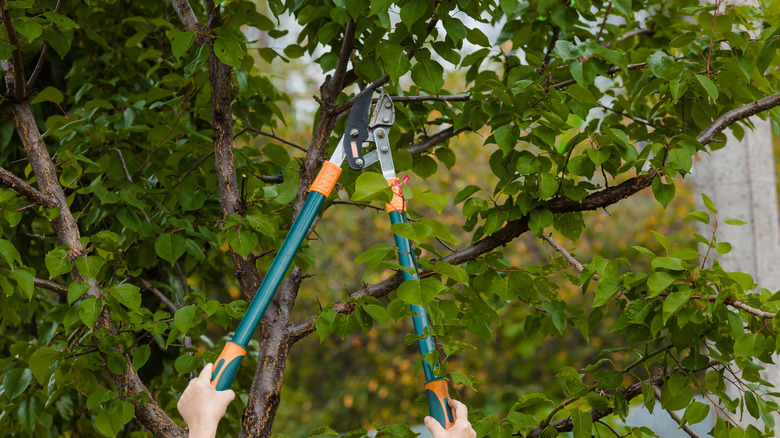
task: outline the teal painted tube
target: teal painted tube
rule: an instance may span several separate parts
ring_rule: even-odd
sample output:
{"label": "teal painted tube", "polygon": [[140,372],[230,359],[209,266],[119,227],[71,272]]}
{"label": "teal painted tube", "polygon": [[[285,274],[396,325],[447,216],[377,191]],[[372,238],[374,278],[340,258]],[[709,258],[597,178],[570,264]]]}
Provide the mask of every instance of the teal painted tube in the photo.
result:
{"label": "teal painted tube", "polygon": [[310,192],[304,205],[293,224],[269,270],[262,282],[239,325],[231,341],[227,343],[215,364],[211,382],[217,390],[229,389],[234,379],[240,363],[246,353],[246,348],[257,326],[291,264],[303,240],[306,236],[325,198],[323,194],[316,192]]}
{"label": "teal painted tube", "polygon": [[[425,388],[429,406],[429,413],[434,418],[447,430],[454,422],[451,410],[447,403],[449,397],[446,380],[435,376],[432,368],[424,359],[422,363],[426,381]],[[402,266],[409,268],[416,268],[417,262],[409,240],[394,234],[394,238],[398,251],[399,261]],[[421,335],[425,333],[425,328],[430,326],[427,314],[423,307],[415,305],[410,305],[411,309],[417,315],[412,317],[416,335]],[[431,336],[418,340],[418,347],[421,355],[424,356],[435,349],[434,339]],[[406,222],[405,213],[398,211],[389,211],[389,216],[392,224]],[[417,275],[402,270],[403,280],[418,279]]]}

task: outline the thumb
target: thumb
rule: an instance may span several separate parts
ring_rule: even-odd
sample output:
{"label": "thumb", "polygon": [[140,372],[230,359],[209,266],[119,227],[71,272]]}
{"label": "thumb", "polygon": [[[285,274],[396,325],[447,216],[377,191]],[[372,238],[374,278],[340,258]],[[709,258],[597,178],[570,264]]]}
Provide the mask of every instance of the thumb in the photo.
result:
{"label": "thumb", "polygon": [[430,416],[426,416],[424,419],[425,426],[426,426],[433,436],[435,438],[443,437],[446,431],[434,418]]}
{"label": "thumb", "polygon": [[235,392],[230,389],[226,389],[228,390],[221,391],[217,391],[217,393],[225,402],[225,404],[228,404],[234,400],[235,396]]}

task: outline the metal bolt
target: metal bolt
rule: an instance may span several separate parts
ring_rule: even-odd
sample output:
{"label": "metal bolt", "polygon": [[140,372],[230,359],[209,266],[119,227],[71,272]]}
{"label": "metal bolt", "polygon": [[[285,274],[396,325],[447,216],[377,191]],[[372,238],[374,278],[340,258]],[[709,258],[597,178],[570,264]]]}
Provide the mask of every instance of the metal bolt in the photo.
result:
{"label": "metal bolt", "polygon": [[381,129],[377,131],[377,137],[380,138],[384,138],[385,136],[385,131]]}
{"label": "metal bolt", "polygon": [[362,167],[364,163],[365,162],[361,159],[359,158],[355,160],[355,164],[359,167]]}
{"label": "metal bolt", "polygon": [[388,100],[385,104],[386,109],[387,108],[391,108],[392,107],[392,103],[389,101]]}
{"label": "metal bolt", "polygon": [[357,137],[359,133],[360,132],[356,129],[353,129],[350,131],[350,135],[353,137]]}
{"label": "metal bolt", "polygon": [[380,151],[383,153],[387,153],[389,149],[386,145],[382,145],[384,146],[381,146]]}
{"label": "metal bolt", "polygon": [[389,122],[389,118],[388,117],[384,117],[383,120],[384,124],[385,123]]}

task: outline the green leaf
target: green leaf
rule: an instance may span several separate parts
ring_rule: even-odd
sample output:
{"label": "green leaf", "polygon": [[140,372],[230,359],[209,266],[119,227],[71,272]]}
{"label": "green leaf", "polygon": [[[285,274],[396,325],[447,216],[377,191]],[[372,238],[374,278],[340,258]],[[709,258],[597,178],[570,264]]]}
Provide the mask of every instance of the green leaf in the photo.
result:
{"label": "green leaf", "polygon": [[536,209],[531,211],[529,216],[528,225],[530,230],[537,235],[540,235],[545,228],[553,224],[553,213],[546,209]]}
{"label": "green leaf", "polygon": [[590,438],[592,430],[592,417],[590,413],[591,412],[583,411],[576,407],[569,409],[572,421],[572,438]]}
{"label": "green leaf", "polygon": [[613,3],[617,10],[626,17],[632,18],[632,0],[614,0]]}
{"label": "green leaf", "polygon": [[371,172],[363,172],[358,177],[355,184],[355,191],[352,196],[352,200],[358,202],[363,202],[378,201],[386,203],[390,202],[392,198],[392,191],[386,179],[377,173]]}
{"label": "green leaf", "polygon": [[87,278],[96,278],[98,275],[104,263],[103,257],[98,256],[89,256],[85,257],[79,257],[75,259],[75,263],[77,268],[82,275]]}
{"label": "green leaf", "polygon": [[738,219],[726,219],[725,218],[724,223],[731,225],[737,226],[746,225],[748,222]]}
{"label": "green leaf", "polygon": [[338,436],[340,434],[331,428],[327,426],[321,426],[311,431],[308,435],[308,437],[312,437],[324,435],[334,435]]}
{"label": "green leaf", "polygon": [[132,364],[133,368],[137,371],[147,362],[151,355],[151,348],[145,344],[141,344],[133,353]]}
{"label": "green leaf", "polygon": [[49,278],[51,279],[57,276],[68,273],[72,270],[73,264],[68,259],[68,254],[66,250],[62,248],[57,248],[46,254],[45,261],[47,269],[49,272]]}
{"label": "green leaf", "polygon": [[174,367],[179,374],[185,374],[195,370],[199,363],[199,359],[195,358],[192,354],[182,354],[175,360]]}
{"label": "green leaf", "polygon": [[408,72],[411,68],[411,63],[406,53],[399,44],[394,44],[386,43],[379,46],[378,51],[386,72],[390,75],[392,81],[397,82],[399,78]]}
{"label": "green leaf", "polygon": [[93,419],[95,426],[99,432],[110,437],[115,437],[118,433],[122,426],[121,419],[118,415],[112,415],[107,411],[100,411]]}
{"label": "green leaf", "polygon": [[475,193],[481,190],[480,186],[472,185],[468,185],[457,193],[453,201],[453,204],[456,205],[471,197]]}
{"label": "green leaf", "polygon": [[370,6],[369,15],[376,15],[382,13],[386,13],[393,2],[393,0],[370,0]]}
{"label": "green leaf", "polygon": [[178,59],[183,55],[191,48],[195,41],[197,35],[197,31],[187,31],[179,34],[172,40],[171,44],[172,50],[172,54]]}
{"label": "green leaf", "polygon": [[231,248],[238,254],[245,258],[255,247],[258,243],[258,238],[257,234],[250,230],[246,229],[239,231],[234,228],[227,231],[227,240]]}
{"label": "green leaf", "polygon": [[561,57],[564,61],[576,59],[582,56],[582,50],[569,41],[563,40],[557,40],[555,46],[555,51],[559,57]]}
{"label": "green leaf", "polygon": [[442,66],[436,61],[428,59],[423,59],[415,64],[412,68],[411,75],[413,82],[423,90],[434,93],[438,93],[444,84],[444,72]]}
{"label": "green leaf", "polygon": [[39,92],[35,98],[30,102],[33,104],[43,102],[52,102],[58,104],[64,101],[64,96],[62,92],[56,88],[49,86]]}
{"label": "green leaf", "polygon": [[706,194],[702,193],[701,192],[701,196],[706,208],[712,213],[714,214],[718,214],[718,210],[715,207],[713,202]]}
{"label": "green leaf", "polygon": [[388,316],[389,316],[387,310],[383,306],[376,304],[366,304],[361,307],[371,316],[371,317],[381,324],[385,322]]}
{"label": "green leaf", "polygon": [[99,315],[102,308],[102,302],[94,296],[89,296],[80,303],[79,308],[79,316],[82,321],[88,328],[92,328]]}
{"label": "green leaf", "polygon": [[677,271],[680,270],[684,270],[681,260],[677,258],[669,257],[659,257],[650,262],[654,270],[663,269],[673,270]]}
{"label": "green leaf", "polygon": [[663,323],[666,324],[670,318],[676,314],[688,301],[690,297],[689,293],[686,291],[679,291],[671,294],[664,299],[662,314],[663,319]]}
{"label": "green leaf", "polygon": [[710,219],[709,215],[705,212],[695,211],[697,212],[692,212],[688,213],[688,216],[700,222],[705,224],[709,224]]}
{"label": "green leaf", "polygon": [[236,69],[240,69],[242,59],[246,54],[245,50],[239,42],[231,38],[223,37],[218,37],[214,42],[213,49],[216,56],[224,63]]}
{"label": "green leaf", "polygon": [[156,255],[169,262],[173,266],[176,262],[186,251],[186,247],[185,238],[178,234],[173,233],[161,234],[156,240],[154,247]]}
{"label": "green leaf", "polygon": [[468,284],[469,277],[466,271],[461,267],[452,265],[444,261],[437,261],[434,265],[434,271],[441,274],[446,276],[460,283],[464,284]]}
{"label": "green leaf", "polygon": [[428,8],[431,3],[426,0],[411,0],[401,7],[400,14],[401,20],[410,31],[414,24],[425,15]]}
{"label": "green leaf", "polygon": [[647,279],[648,293],[648,297],[650,298],[658,296],[662,292],[676,279],[666,272],[662,271],[652,273]]}
{"label": "green leaf", "polygon": [[511,124],[502,126],[495,130],[493,135],[497,145],[503,151],[505,156],[514,149],[519,135],[519,131],[515,125]]}
{"label": "green leaf", "polygon": [[702,421],[709,416],[710,407],[709,404],[694,401],[687,407],[685,413],[682,418],[683,421],[687,421],[688,424],[696,424]]}
{"label": "green leaf", "polygon": [[30,273],[22,269],[18,269],[11,272],[11,276],[14,277],[20,290],[29,301],[32,297],[34,292],[34,277]]}
{"label": "green leaf", "polygon": [[128,308],[137,312],[140,312],[141,300],[140,288],[131,284],[124,283],[110,289],[111,295]]}
{"label": "green leaf", "polygon": [[668,55],[662,51],[658,50],[652,54],[647,58],[648,69],[656,76],[660,78],[673,79],[673,78],[669,76],[673,70],[675,62],[674,58]]}
{"label": "green leaf", "polygon": [[72,304],[82,297],[90,289],[90,285],[86,282],[82,281],[75,281],[70,283],[68,287],[68,291],[67,296],[68,304]]}
{"label": "green leaf", "polygon": [[13,25],[18,33],[23,36],[29,41],[31,41],[37,38],[43,34],[43,28],[36,20],[25,17],[25,19],[17,19],[13,21]]}
{"label": "green leaf", "polygon": [[408,303],[420,306],[424,306],[435,298],[445,288],[440,281],[434,278],[426,278],[421,280],[411,279],[406,281],[398,288],[397,292],[400,299]]}
{"label": "green leaf", "polygon": [[719,92],[716,85],[712,81],[711,79],[704,75],[696,74],[696,78],[699,82],[704,88],[707,93],[713,100],[717,100],[719,96]]}
{"label": "green leaf", "polygon": [[45,346],[37,349],[29,358],[29,366],[33,376],[42,385],[47,385],[50,375],[50,367],[54,361],[54,358],[57,354],[57,350],[51,347],[45,347]]}
{"label": "green leaf", "polygon": [[75,29],[79,28],[78,24],[76,23],[68,17],[57,13],[53,11],[48,11],[43,14],[52,24],[55,24],[58,28],[63,29]]}
{"label": "green leaf", "polygon": [[24,392],[29,385],[32,379],[32,374],[29,368],[13,368],[5,375],[3,383],[4,394],[8,399],[13,400]]}
{"label": "green leaf", "polygon": [[21,258],[20,254],[10,241],[4,239],[0,239],[0,253],[10,267],[14,267],[14,262],[21,263]]}
{"label": "green leaf", "polygon": [[652,179],[652,190],[656,200],[665,208],[671,201],[675,195],[676,188],[674,184],[663,184],[660,177],[657,176]]}
{"label": "green leaf", "polygon": [[569,213],[561,213],[553,216],[553,226],[567,238],[573,242],[577,241],[585,226],[584,220],[581,212],[573,212]]}
{"label": "green leaf", "polygon": [[182,333],[186,333],[193,327],[200,323],[202,319],[200,311],[193,305],[189,305],[183,307],[176,312],[174,316],[174,326]]}

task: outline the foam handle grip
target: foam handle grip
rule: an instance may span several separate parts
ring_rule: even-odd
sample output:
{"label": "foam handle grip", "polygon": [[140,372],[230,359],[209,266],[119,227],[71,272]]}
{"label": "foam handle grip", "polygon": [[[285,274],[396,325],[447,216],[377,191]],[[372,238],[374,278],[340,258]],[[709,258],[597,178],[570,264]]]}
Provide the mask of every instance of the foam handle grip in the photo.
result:
{"label": "foam handle grip", "polygon": [[448,429],[453,425],[454,421],[451,409],[448,404],[449,396],[447,386],[447,381],[443,379],[429,381],[425,386],[426,392],[428,398],[429,410],[430,415],[438,421],[443,428]]}
{"label": "foam handle grip", "polygon": [[234,379],[240,364],[246,353],[244,348],[232,342],[227,342],[214,366],[210,383],[214,386],[216,390],[220,391],[229,389]]}

